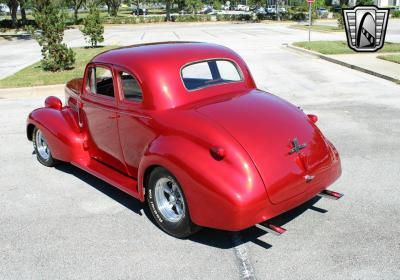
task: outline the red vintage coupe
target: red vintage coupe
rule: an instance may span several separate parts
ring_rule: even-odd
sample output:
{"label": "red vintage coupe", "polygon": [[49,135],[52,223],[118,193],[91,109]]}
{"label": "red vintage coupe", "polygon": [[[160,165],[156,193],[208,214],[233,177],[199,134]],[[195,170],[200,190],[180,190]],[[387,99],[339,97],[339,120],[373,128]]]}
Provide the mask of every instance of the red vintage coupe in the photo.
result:
{"label": "red vintage coupe", "polygon": [[166,232],[178,238],[188,237],[202,227],[208,227],[232,231],[238,231],[261,223],[274,232],[282,233],[284,229],[268,223],[268,220],[305,202],[317,195],[322,195],[337,199],[342,194],[326,190],[342,173],[338,151],[322,134],[315,124],[317,116],[305,114],[302,110],[276,96],[258,89],[244,61],[232,50],[219,45],[191,42],[168,42],[139,45],[112,50],[96,55],[87,66],[83,77],[67,82],[65,106],[57,97],[47,97],[44,108],[35,109],[29,116],[27,123],[27,136],[33,143],[38,160],[46,166],[52,166],[59,162],[68,162],[98,177],[138,199],[147,202],[157,224]]}

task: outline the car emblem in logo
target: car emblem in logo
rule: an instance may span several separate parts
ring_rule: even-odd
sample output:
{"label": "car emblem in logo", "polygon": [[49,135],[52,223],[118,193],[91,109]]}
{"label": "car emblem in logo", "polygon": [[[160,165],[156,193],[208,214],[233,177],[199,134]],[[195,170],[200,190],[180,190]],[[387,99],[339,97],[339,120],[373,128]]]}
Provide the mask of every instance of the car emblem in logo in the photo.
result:
{"label": "car emblem in logo", "polygon": [[383,47],[388,20],[389,10],[388,8],[379,8],[375,6],[357,6],[351,9],[342,9],[347,37],[348,46],[352,49],[359,52],[375,52]]}
{"label": "car emblem in logo", "polygon": [[289,151],[289,154],[292,154],[296,152],[297,153],[299,153],[300,150],[306,147],[306,143],[302,144],[299,144],[298,140],[296,139],[298,138],[294,138],[291,143],[292,143],[293,148]]}

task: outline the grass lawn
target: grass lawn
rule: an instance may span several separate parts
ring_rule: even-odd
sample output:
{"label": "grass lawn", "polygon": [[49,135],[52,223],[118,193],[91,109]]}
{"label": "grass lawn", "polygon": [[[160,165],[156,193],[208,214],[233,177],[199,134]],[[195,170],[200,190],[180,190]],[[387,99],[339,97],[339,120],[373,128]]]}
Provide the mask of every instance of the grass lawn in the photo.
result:
{"label": "grass lawn", "polygon": [[[312,25],[311,28],[312,31],[331,32],[344,32],[344,29],[342,29],[336,26],[322,25]],[[309,29],[307,25],[291,25],[290,28],[296,29],[307,30]]]}
{"label": "grass lawn", "polygon": [[376,56],[380,59],[386,60],[389,61],[400,64],[400,54],[395,54],[391,55],[382,55]]}
{"label": "grass lawn", "polygon": [[[298,47],[304,48],[310,50],[324,54],[330,55],[333,54],[352,54],[357,53],[349,48],[346,41],[313,41],[309,42],[303,41],[305,42],[295,42],[294,45]],[[378,52],[400,52],[400,43],[394,43],[386,42],[383,48]]]}
{"label": "grass lawn", "polygon": [[73,49],[76,55],[76,60],[74,69],[55,72],[50,72],[42,70],[40,62],[31,65],[21,70],[13,75],[0,80],[0,88],[25,87],[47,85],[59,84],[63,84],[72,79],[82,77],[83,75],[86,64],[97,54],[110,49],[116,48],[118,46],[105,46],[107,47],[91,48],[75,48]]}

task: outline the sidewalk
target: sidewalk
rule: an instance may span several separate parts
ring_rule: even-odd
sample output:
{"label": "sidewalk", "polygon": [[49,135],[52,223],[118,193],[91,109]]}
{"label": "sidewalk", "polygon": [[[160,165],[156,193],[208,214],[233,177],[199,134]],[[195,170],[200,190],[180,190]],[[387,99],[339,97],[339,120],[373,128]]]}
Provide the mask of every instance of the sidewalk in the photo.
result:
{"label": "sidewalk", "polygon": [[[400,64],[376,58],[379,55],[384,55],[389,53],[358,53],[350,54],[327,55],[297,47],[290,44],[287,47],[294,50],[311,55],[315,56],[328,61],[353,69],[359,71],[382,78],[396,83],[400,84]],[[390,53],[391,54],[398,54],[396,53]]]}
{"label": "sidewalk", "polygon": [[327,55],[328,57],[353,65],[363,68],[370,71],[376,72],[383,75],[393,78],[400,81],[400,64],[376,58],[378,55],[393,54],[393,53],[361,53],[359,54],[354,54],[332,55]]}
{"label": "sidewalk", "polygon": [[30,97],[46,97],[52,95],[56,96],[61,97],[64,95],[64,90],[65,84],[60,85],[41,86],[33,87],[10,88],[8,88],[0,89],[0,99],[12,98],[13,99],[23,98]]}

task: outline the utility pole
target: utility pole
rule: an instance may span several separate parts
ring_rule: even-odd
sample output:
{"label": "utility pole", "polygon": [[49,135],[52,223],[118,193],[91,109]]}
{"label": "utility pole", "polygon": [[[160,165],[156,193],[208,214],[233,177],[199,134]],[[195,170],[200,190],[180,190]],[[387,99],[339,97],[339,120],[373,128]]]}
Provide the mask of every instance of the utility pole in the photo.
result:
{"label": "utility pole", "polygon": [[315,0],[307,0],[307,1],[309,5],[309,26],[308,30],[309,28],[308,37],[308,42],[310,42],[311,36],[311,32],[312,16],[312,5],[314,1]]}
{"label": "utility pole", "polygon": [[276,6],[277,20],[280,21],[279,12],[279,8],[278,10],[279,6],[279,0],[276,0]]}

